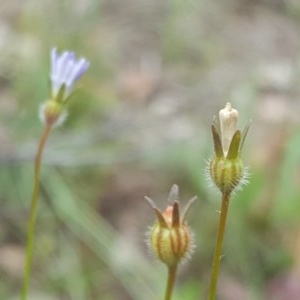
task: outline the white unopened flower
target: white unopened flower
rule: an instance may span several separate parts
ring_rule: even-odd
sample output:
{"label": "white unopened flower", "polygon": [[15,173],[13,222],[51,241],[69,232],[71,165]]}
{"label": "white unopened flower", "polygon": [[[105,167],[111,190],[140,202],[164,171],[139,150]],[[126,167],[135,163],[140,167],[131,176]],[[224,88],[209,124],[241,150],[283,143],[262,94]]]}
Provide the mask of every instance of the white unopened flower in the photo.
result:
{"label": "white unopened flower", "polygon": [[224,156],[226,157],[234,134],[235,134],[236,130],[236,126],[238,118],[238,111],[232,107],[230,102],[226,103],[225,108],[220,110],[219,115],[220,124],[221,138],[222,147]]}
{"label": "white unopened flower", "polygon": [[50,77],[51,81],[52,97],[53,99],[59,97],[60,92],[62,93],[60,101],[65,101],[69,97],[73,89],[75,84],[81,76],[85,73],[89,66],[89,62],[84,58],[76,59],[75,54],[70,51],[66,51],[59,55],[56,48],[51,49],[51,70]]}
{"label": "white unopened flower", "polygon": [[214,122],[212,125],[212,130],[214,145],[214,155],[210,162],[208,167],[210,176],[213,181],[223,194],[225,193],[229,194],[242,183],[244,183],[247,176],[247,170],[244,166],[241,157],[241,153],[247,133],[249,129],[249,123],[242,132],[236,128],[238,117],[238,111],[232,107],[230,103],[226,103],[225,108],[220,110],[219,114],[220,128]]}

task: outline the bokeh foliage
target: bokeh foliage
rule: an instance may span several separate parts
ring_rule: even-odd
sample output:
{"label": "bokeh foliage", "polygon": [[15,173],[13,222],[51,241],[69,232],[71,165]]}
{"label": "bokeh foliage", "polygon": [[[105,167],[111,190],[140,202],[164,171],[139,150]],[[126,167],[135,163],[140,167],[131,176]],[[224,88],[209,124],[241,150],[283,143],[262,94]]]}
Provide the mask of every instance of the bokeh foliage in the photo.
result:
{"label": "bokeh foliage", "polygon": [[299,6],[296,1],[242,1],[232,0],[221,3],[210,1],[78,1],[26,1],[1,1],[0,48],[0,199],[1,203],[0,234],[0,299],[18,299],[33,171],[32,165],[41,128],[37,115],[38,106],[49,96],[48,76],[50,48],[71,49],[90,60],[91,68],[80,84],[79,91],[69,103],[69,118],[64,126],[53,131],[45,153],[41,184],[42,188],[37,225],[37,237],[30,299],[119,299],[158,300],[163,293],[166,270],[148,254],[144,242],[144,233],[153,220],[151,211],[143,199],[144,194],[158,200],[162,209],[172,183],[180,185],[182,204],[196,194],[199,199],[188,219],[194,231],[197,247],[191,262],[181,266],[174,299],[198,299],[205,294],[210,270],[218,218],[219,194],[210,188],[205,176],[206,159],[213,153],[210,126],[213,117],[228,100],[239,110],[242,125],[252,118],[252,124],[243,154],[244,160],[250,167],[250,184],[235,195],[231,204],[225,241],[220,286],[220,299],[271,299],[276,291],[278,299],[292,300],[300,298],[300,291],[290,291],[287,283],[299,279],[300,203],[299,67]]}

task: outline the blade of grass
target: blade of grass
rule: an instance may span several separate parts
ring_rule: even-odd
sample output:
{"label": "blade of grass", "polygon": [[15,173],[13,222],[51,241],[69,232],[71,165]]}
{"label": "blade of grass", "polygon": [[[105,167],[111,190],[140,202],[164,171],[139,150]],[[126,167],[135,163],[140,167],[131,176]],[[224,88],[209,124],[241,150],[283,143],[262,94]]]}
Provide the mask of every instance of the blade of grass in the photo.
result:
{"label": "blade of grass", "polygon": [[115,251],[112,251],[118,238],[118,234],[87,204],[84,199],[78,199],[73,193],[71,189],[64,181],[60,174],[53,169],[49,168],[44,174],[42,182],[48,183],[43,187],[49,195],[58,215],[75,235],[87,245],[100,259],[104,261],[134,299],[143,300],[156,299],[159,292],[155,293],[155,285],[163,281],[159,276],[157,270],[144,259],[138,252],[134,253],[134,259],[136,260],[129,264],[122,261],[122,255],[118,256]]}

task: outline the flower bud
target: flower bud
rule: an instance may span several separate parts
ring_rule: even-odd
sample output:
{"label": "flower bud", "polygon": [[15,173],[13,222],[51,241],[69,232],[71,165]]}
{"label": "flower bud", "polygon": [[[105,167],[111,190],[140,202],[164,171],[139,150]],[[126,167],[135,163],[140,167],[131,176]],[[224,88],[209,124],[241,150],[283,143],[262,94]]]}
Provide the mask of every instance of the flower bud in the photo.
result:
{"label": "flower bud", "polygon": [[[176,199],[173,204],[168,206],[164,212],[161,212],[150,198],[146,197],[147,200],[153,209],[157,217],[157,220],[151,228],[148,234],[148,242],[150,249],[158,259],[170,267],[175,266],[185,258],[188,258],[193,247],[192,235],[190,230],[185,221],[185,216],[191,204],[195,201],[196,197],[192,198],[188,203],[182,216],[180,216],[179,203]],[[170,193],[170,197],[176,190],[178,193],[178,187],[174,185]]]}
{"label": "flower bud", "polygon": [[241,183],[246,182],[242,180],[246,177],[246,171],[243,165],[240,154],[244,143],[245,138],[249,129],[249,124],[241,134],[240,130],[236,130],[236,126],[238,118],[238,111],[232,107],[230,103],[227,103],[224,109],[220,110],[219,114],[220,128],[220,132],[214,122],[212,126],[212,131],[214,144],[215,154],[209,164],[209,173],[213,181],[222,193],[230,193]]}
{"label": "flower bud", "polygon": [[231,103],[226,103],[225,108],[220,110],[219,115],[220,124],[221,138],[222,145],[224,156],[226,156],[228,152],[231,141],[234,134],[236,130],[236,126],[238,118],[238,112],[236,109],[232,108]]}

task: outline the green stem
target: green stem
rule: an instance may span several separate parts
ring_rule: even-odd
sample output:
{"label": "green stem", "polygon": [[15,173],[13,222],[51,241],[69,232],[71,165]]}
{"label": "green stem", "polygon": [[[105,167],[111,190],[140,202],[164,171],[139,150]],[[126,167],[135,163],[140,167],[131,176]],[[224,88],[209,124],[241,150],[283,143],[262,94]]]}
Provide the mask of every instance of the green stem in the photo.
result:
{"label": "green stem", "polygon": [[172,294],[176,277],[177,265],[173,266],[170,266],[168,269],[168,278],[167,285],[166,289],[165,296],[164,300],[171,300],[172,296]]}
{"label": "green stem", "polygon": [[215,249],[212,267],[212,271],[211,276],[209,290],[209,300],[215,300],[216,294],[217,283],[219,274],[219,269],[220,263],[222,256],[222,247],[224,236],[225,229],[226,225],[227,214],[229,205],[230,197],[230,193],[223,193],[222,198],[222,202],[220,218],[219,223],[217,239]]}
{"label": "green stem", "polygon": [[26,300],[28,292],[30,278],[33,247],[35,231],[35,227],[37,211],[39,195],[39,186],[40,170],[43,151],[48,137],[51,130],[51,125],[46,125],[46,126],[42,134],[40,139],[36,156],[35,161],[34,176],[34,180],[33,191],[31,200],[30,213],[27,232],[26,255],[25,265],[24,269],[23,278],[23,283],[21,293],[21,300]]}

